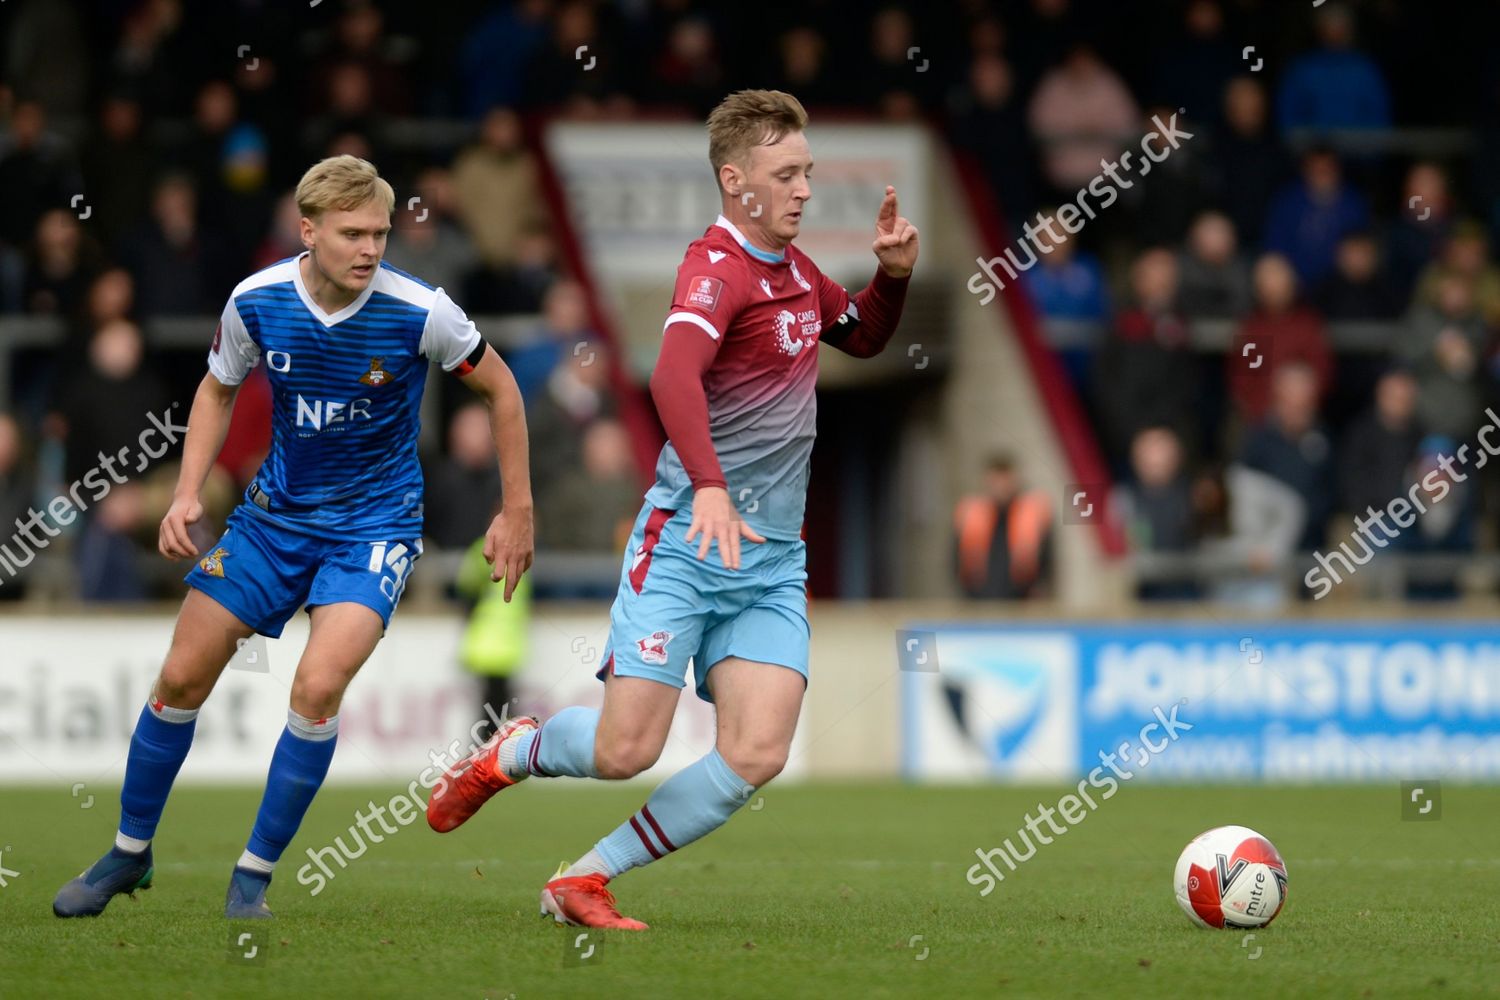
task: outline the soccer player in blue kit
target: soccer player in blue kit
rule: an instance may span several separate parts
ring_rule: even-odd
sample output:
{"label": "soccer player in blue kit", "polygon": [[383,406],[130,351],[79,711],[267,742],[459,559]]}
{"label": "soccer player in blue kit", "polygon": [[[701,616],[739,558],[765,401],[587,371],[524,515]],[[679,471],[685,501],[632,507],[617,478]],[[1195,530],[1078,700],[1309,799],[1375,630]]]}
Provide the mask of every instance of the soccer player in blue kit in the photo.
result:
{"label": "soccer player in blue kit", "polygon": [[[447,773],[428,801],[428,824],[443,833],[465,822],[494,794],[529,777],[629,778],[653,765],[661,752],[690,666],[696,694],[716,705],[715,749],[664,782],[631,817],[548,880],[540,896],[541,912],[564,924],[643,931],[647,924],[619,913],[607,883],[625,872],[656,861],[717,829],[786,763],[809,672],[805,547],[800,537],[816,419],[815,385],[820,341],[861,359],[880,353],[895,331],[918,250],[918,230],[899,214],[895,189],[887,186],[876,216],[872,249],[878,264],[868,286],[852,296],[795,247],[813,168],[803,107],[793,96],[778,91],[752,90],[731,94],[708,117],[709,157],[720,191],[722,214],[688,250],[680,267],[650,390],[668,437],[627,549],[600,676],[605,682],[603,708],[567,707],[540,725],[530,716],[510,720],[484,746]],[[733,501],[750,499],[742,515]]]}
{"label": "soccer player in blue kit", "polygon": [[523,402],[511,373],[447,293],[383,263],[395,192],[370,163],[348,155],[325,159],[309,169],[296,188],[305,251],[242,280],[225,306],[192,407],[175,498],[159,529],[159,552],[171,559],[199,557],[187,529],[204,515],[198,495],[224,440],[238,386],[257,362],[265,362],[273,392],[272,449],[220,538],[185,578],[189,586],[164,664],[131,738],[115,846],[57,893],[53,912],[62,917],[98,915],[114,895],[149,887],[153,874],[151,843],[175,777],[191,746],[196,716],[240,642],[255,633],[274,638],[305,604],[311,631],[291,688],[288,722],[272,757],[263,797],[246,848],[233,869],[224,907],[229,918],[271,918],[265,899],[275,865],[291,841],[327,772],[337,736],[339,707],[346,688],[382,637],[422,548],[422,479],[418,458],[419,409],[430,362],[454,374],[487,403],[502,473],[503,507],[486,532],[485,554],[508,599],[533,556],[532,508]]}

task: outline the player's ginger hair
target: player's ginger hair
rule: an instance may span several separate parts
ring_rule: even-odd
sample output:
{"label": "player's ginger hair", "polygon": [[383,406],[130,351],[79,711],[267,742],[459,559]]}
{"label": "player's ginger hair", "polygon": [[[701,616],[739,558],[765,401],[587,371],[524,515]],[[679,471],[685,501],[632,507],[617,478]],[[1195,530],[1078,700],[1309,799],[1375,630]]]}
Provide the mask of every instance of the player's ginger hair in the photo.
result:
{"label": "player's ginger hair", "polygon": [[735,92],[726,97],[708,116],[709,158],[717,179],[723,165],[731,162],[740,163],[754,146],[779,142],[787,133],[804,131],[808,123],[808,115],[799,101],[793,96],[782,91],[749,89]]}
{"label": "player's ginger hair", "polygon": [[302,216],[315,219],[326,210],[350,211],[374,200],[383,202],[388,213],[394,211],[395,195],[392,186],[381,177],[373,164],[355,156],[346,154],[323,159],[306,171],[297,185],[294,197]]}

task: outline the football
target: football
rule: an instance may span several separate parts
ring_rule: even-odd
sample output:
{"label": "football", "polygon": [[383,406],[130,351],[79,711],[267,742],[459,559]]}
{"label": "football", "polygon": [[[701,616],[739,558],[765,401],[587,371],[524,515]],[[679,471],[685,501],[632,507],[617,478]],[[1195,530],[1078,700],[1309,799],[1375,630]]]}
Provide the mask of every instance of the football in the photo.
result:
{"label": "football", "polygon": [[1192,840],[1182,852],[1176,864],[1174,884],[1177,901],[1189,918],[1203,928],[1248,929],[1267,926],[1279,914],[1287,897],[1288,878],[1285,863],[1272,843],[1254,830],[1241,826],[1223,826],[1206,831]]}

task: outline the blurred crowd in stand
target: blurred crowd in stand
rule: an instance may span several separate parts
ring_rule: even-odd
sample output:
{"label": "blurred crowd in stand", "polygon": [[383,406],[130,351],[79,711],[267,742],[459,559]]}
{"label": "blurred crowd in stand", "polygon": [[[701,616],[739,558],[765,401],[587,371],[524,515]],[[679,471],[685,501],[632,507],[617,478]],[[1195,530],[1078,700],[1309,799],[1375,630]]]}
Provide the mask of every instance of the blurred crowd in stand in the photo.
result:
{"label": "blurred crowd in stand", "polygon": [[[251,271],[302,251],[290,188],[311,161],[340,152],[372,158],[400,193],[386,259],[448,290],[473,317],[517,316],[522,333],[502,345],[523,387],[532,426],[540,545],[599,553],[617,546],[643,486],[611,388],[609,349],[564,258],[526,121],[551,114],[593,120],[698,119],[731,89],[764,85],[794,92],[819,120],[932,121],[974,165],[992,190],[1009,234],[1075,198],[1114,159],[1169,117],[1191,136],[1072,239],[1051,242],[1022,281],[1121,485],[1111,509],[1139,553],[1235,548],[1253,570],[1325,544],[1344,516],[1381,504],[1479,430],[1497,385],[1500,311],[1500,64],[1480,51],[1489,33],[1432,5],[1332,1],[1295,13],[1267,0],[1183,0],[1141,8],[1098,0],[961,0],[934,6],[813,0],[787,12],[683,0],[525,0],[414,5],[354,0],[307,6],[173,0],[11,0],[0,11],[0,340],[23,318],[49,320],[62,334],[12,350],[8,410],[0,412],[0,524],[55,495],[118,440],[133,440],[150,412],[190,399],[202,358],[150,334],[172,318],[211,324],[233,285]],[[1010,459],[998,455],[985,473],[987,488],[956,511],[959,589],[991,597],[1048,594],[1052,545]],[[176,583],[142,570],[174,471],[163,461],[78,521],[63,538],[75,576],[57,587],[93,599],[149,597]],[[482,529],[499,488],[481,412],[445,386],[437,444],[428,455],[427,529],[437,547],[465,548]],[[1487,475],[1467,484],[1400,543],[1410,552],[1466,552],[1493,547],[1494,484]],[[209,496],[220,512],[234,501],[267,447],[267,388],[259,373],[248,381]],[[1141,596],[1203,596],[1199,580],[1142,581]],[[1461,88],[1424,70],[1432,65],[1473,66]],[[1441,580],[1415,583],[1411,593],[1447,594]],[[26,578],[0,586],[0,600],[26,590]],[[1351,135],[1419,139],[1358,144]]]}

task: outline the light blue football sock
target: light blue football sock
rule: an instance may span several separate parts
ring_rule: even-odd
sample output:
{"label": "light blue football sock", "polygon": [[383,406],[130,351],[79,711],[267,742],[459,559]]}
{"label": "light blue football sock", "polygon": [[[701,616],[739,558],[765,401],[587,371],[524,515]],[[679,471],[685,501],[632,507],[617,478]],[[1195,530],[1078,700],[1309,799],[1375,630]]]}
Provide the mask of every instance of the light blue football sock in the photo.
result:
{"label": "light blue football sock", "polygon": [[608,875],[612,878],[630,869],[646,865],[700,838],[718,828],[749,799],[755,788],[735,773],[716,749],[668,779],[652,793],[644,806],[613,832],[596,844],[594,849],[609,867]]}
{"label": "light blue football sock", "polygon": [[594,756],[595,735],[600,715],[599,709],[575,706],[564,709],[549,719],[538,729],[528,731],[516,738],[514,774],[507,768],[508,775],[515,778],[520,772],[545,777],[559,776],[598,777]]}

